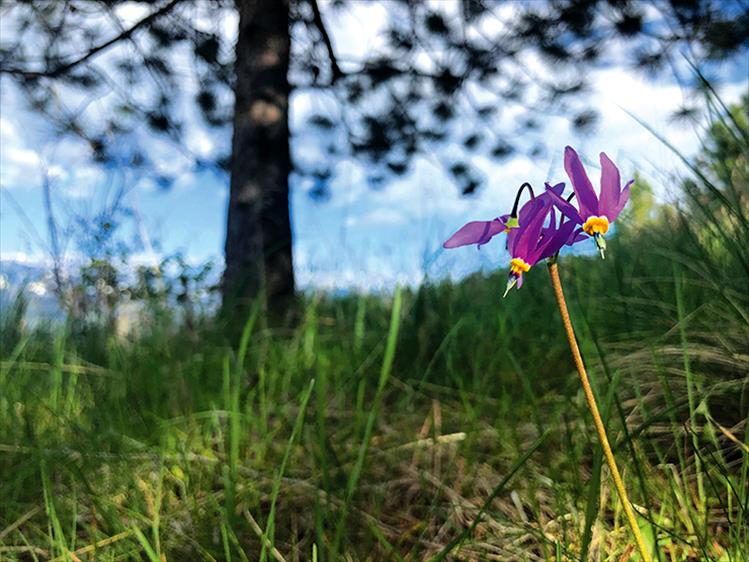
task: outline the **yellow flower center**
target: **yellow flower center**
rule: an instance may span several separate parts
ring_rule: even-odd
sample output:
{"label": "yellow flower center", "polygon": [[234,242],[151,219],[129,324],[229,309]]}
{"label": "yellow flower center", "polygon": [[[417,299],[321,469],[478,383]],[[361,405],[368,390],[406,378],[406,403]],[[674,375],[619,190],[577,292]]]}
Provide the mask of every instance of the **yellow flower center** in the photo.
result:
{"label": "yellow flower center", "polygon": [[510,266],[510,271],[518,276],[525,272],[529,271],[531,267],[527,262],[520,258],[513,258],[510,263],[511,267]]}
{"label": "yellow flower center", "polygon": [[585,222],[582,227],[583,231],[588,235],[593,236],[596,234],[604,235],[609,229],[609,222],[607,217],[603,216],[590,216]]}

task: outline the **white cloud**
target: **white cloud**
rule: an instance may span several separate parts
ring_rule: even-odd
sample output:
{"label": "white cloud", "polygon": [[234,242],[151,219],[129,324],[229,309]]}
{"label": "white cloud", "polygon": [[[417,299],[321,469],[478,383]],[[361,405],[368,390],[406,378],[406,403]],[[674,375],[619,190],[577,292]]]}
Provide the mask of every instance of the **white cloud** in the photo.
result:
{"label": "white cloud", "polygon": [[13,262],[28,265],[43,265],[47,263],[47,259],[42,253],[30,253],[22,251],[2,251],[0,254],[0,262]]}
{"label": "white cloud", "polygon": [[39,281],[35,281],[28,284],[28,290],[32,293],[38,296],[44,296],[48,291],[46,286],[43,282]]}
{"label": "white cloud", "polygon": [[325,266],[308,266],[297,261],[295,265],[295,276],[298,286],[307,289],[332,291],[343,290],[374,292],[390,291],[396,284],[409,287],[417,287],[424,279],[424,272],[417,268],[397,268],[387,256],[377,256],[368,258],[365,268],[354,267],[349,260],[347,265],[338,264]]}
{"label": "white cloud", "polygon": [[59,192],[70,198],[79,200],[92,198],[96,193],[100,191],[106,182],[107,178],[107,172],[101,168],[92,164],[85,160],[81,160],[76,166],[68,168],[71,173],[64,176],[61,181],[55,184],[55,189]]}
{"label": "white cloud", "polygon": [[148,5],[144,5],[137,2],[124,2],[124,3],[117,5],[114,10],[118,18],[120,18],[125,25],[129,26],[134,24],[141,20],[148,15],[151,9]]}
{"label": "white cloud", "polygon": [[346,221],[347,226],[359,226],[363,225],[386,226],[398,225],[403,224],[408,220],[401,211],[391,208],[384,207],[372,210],[361,216],[353,217],[349,217]]}
{"label": "white cloud", "polygon": [[4,118],[0,117],[0,138],[7,138],[15,136],[16,132],[16,128],[11,122]]}
{"label": "white cloud", "polygon": [[343,70],[355,70],[358,66],[357,61],[372,53],[384,50],[387,44],[385,38],[380,35],[389,17],[385,3],[376,2],[356,2],[351,9],[338,10],[325,6],[324,10],[335,51]]}
{"label": "white cloud", "polygon": [[189,150],[194,152],[201,157],[208,158],[214,149],[215,145],[212,139],[204,128],[198,127],[190,127],[188,134],[186,135],[185,142]]}
{"label": "white cloud", "polygon": [[50,178],[54,180],[65,181],[69,176],[69,174],[62,165],[54,164],[48,167],[48,174]]}
{"label": "white cloud", "polygon": [[0,123],[0,185],[6,188],[19,187],[29,187],[39,185],[42,160],[38,152],[28,147],[19,133],[18,127],[6,118],[1,118]]}
{"label": "white cloud", "polygon": [[12,146],[5,151],[6,158],[11,163],[26,167],[38,167],[41,163],[41,159],[38,153],[33,150],[26,148],[14,147]]}

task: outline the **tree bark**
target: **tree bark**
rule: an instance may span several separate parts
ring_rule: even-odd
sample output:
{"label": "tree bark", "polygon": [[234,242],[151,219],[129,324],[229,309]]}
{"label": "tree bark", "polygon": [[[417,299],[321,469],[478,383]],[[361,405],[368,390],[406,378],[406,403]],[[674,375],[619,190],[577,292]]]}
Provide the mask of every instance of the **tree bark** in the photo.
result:
{"label": "tree bark", "polygon": [[290,88],[287,74],[290,54],[289,0],[235,0],[239,16],[239,30],[236,46],[234,127],[232,145],[231,177],[225,250],[226,265],[223,282],[224,305],[243,307],[263,292],[270,303],[285,301],[294,291],[292,255],[292,238],[289,207],[289,176],[291,168],[288,115]]}

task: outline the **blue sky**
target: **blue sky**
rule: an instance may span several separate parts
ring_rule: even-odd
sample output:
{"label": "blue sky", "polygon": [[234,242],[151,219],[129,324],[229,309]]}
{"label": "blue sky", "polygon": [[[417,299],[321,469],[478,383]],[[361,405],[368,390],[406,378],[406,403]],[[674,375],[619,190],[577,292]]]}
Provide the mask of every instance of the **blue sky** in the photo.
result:
{"label": "blue sky", "polygon": [[[544,117],[543,133],[550,150],[548,157],[532,160],[522,154],[498,164],[479,156],[472,161],[488,178],[484,189],[474,197],[462,197],[433,154],[418,159],[412,173],[375,191],[366,184],[363,168],[348,161],[338,167],[329,201],[313,201],[305,184],[296,185],[291,200],[297,280],[301,287],[378,289],[399,282],[413,284],[425,278],[459,277],[470,272],[504,263],[501,241],[494,241],[479,252],[472,248],[443,251],[440,243],[467,220],[492,218],[507,210],[517,187],[526,180],[540,187],[545,180],[566,181],[561,162],[564,146],[571,143],[593,168],[597,168],[598,152],[605,151],[618,164],[625,178],[637,170],[650,180],[662,200],[670,199],[672,178],[684,172],[675,156],[627,113],[638,116],[688,155],[699,150],[699,128],[672,124],[669,113],[684,103],[685,93],[670,75],[653,82],[621,64],[591,71],[591,103],[603,116],[594,134],[583,138],[574,135],[563,118]],[[111,198],[120,185],[127,187],[127,203],[138,212],[125,228],[141,241],[133,260],[146,261],[180,250],[192,263],[211,259],[220,265],[229,181],[210,172],[183,173],[168,191],[128,175],[126,171],[111,172],[94,167],[76,141],[56,139],[47,123],[27,111],[9,82],[3,81],[0,111],[0,259],[42,263],[46,233],[41,184],[45,169],[51,178],[56,212],[62,223],[71,210],[89,215]],[[328,22],[341,60],[354,59],[381,46],[378,30],[387,16],[383,5],[363,5],[334,17]],[[208,154],[229,142],[229,132],[208,131],[198,125],[196,116],[184,140],[194,154]],[[717,70],[724,80],[719,92],[731,103],[747,90],[748,61],[740,60]],[[326,101],[306,92],[297,92],[292,99],[292,128],[299,130],[308,113]],[[296,137],[293,150],[314,158],[321,142],[313,134]],[[80,258],[73,243],[68,244],[66,257],[73,263]],[[179,167],[181,162],[164,152],[163,166]],[[227,34],[233,33],[233,20],[220,22]],[[158,144],[149,149],[158,155]],[[541,64],[529,58],[529,66]]]}

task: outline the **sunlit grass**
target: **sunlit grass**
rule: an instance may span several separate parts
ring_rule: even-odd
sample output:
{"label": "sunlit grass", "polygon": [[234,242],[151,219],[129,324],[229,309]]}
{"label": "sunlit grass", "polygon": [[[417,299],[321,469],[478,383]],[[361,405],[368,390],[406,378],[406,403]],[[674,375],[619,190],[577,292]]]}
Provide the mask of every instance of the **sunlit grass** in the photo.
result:
{"label": "sunlit grass", "polygon": [[[213,338],[210,324],[190,332],[155,323],[135,340],[109,338],[102,364],[87,363],[77,346],[84,334],[19,334],[2,362],[2,539],[2,555],[10,560],[84,557],[95,551],[96,559],[253,560],[262,557],[310,559],[314,545],[321,560],[336,550],[342,560],[425,559],[449,552],[461,559],[577,559],[582,550],[601,560],[618,560],[631,550],[620,506],[602,473],[600,453],[560,337],[545,336],[536,347],[496,325],[521,320],[526,308],[519,300],[504,303],[505,311],[477,315],[462,301],[475,298],[478,284],[496,298],[494,281],[471,280],[461,287],[435,287],[404,296],[403,310],[388,322],[389,304],[370,297],[309,303],[315,310],[295,329],[273,330],[252,322],[236,346]],[[643,533],[658,533],[662,560],[741,560],[745,554],[748,451],[741,444],[745,421],[723,410],[708,417],[711,395],[727,403],[725,390],[745,386],[746,360],[704,343],[681,347],[676,310],[670,339],[655,329],[643,345],[596,333],[583,341],[612,439],[640,510]],[[433,317],[426,326],[419,319],[419,307],[436,299],[462,319]],[[684,354],[688,354],[699,384],[695,390],[695,424],[691,424]],[[540,303],[534,323],[554,322],[553,308],[544,314]],[[711,365],[734,372],[738,378],[718,377],[709,371]],[[521,372],[509,358],[518,354],[532,367]],[[590,317],[589,334],[606,328]]]}

